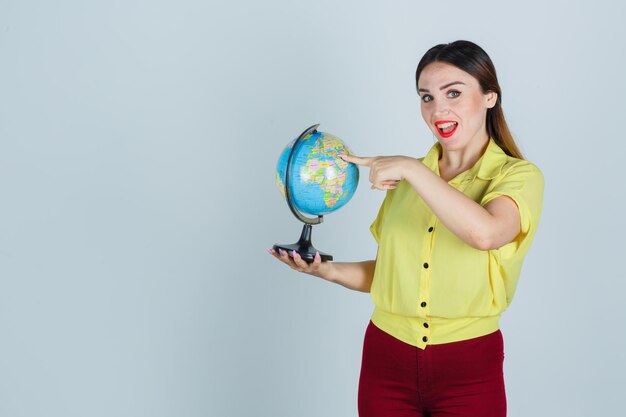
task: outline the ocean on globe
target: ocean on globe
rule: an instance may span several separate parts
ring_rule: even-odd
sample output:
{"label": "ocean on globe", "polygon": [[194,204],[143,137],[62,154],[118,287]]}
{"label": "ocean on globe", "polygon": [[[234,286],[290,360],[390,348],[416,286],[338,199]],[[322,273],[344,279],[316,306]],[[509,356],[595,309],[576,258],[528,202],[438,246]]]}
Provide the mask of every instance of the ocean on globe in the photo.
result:
{"label": "ocean on globe", "polygon": [[[292,160],[289,183],[292,202],[299,211],[312,215],[320,216],[336,211],[347,203],[355,193],[358,184],[359,172],[356,165],[346,162],[338,156],[342,154],[352,154],[349,149],[342,140],[328,133],[314,130],[299,142]],[[289,157],[295,140],[288,144],[279,157],[276,173],[276,183],[281,192],[285,197],[285,178]]]}

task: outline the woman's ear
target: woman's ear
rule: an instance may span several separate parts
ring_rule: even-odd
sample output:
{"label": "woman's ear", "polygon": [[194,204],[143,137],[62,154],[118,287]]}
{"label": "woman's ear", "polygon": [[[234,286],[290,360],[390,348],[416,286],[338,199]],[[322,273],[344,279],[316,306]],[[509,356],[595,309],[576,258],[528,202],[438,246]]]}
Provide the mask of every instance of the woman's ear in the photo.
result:
{"label": "woman's ear", "polygon": [[485,103],[487,107],[489,109],[494,107],[497,101],[498,95],[496,92],[490,91],[485,94]]}

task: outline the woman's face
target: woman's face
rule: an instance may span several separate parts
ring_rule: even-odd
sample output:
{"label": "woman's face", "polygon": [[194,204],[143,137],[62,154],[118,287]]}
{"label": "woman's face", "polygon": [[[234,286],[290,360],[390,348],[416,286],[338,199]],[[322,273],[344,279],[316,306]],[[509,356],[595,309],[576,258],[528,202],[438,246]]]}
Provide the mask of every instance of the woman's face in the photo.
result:
{"label": "woman's face", "polygon": [[421,101],[421,111],[423,118],[442,146],[444,150],[451,151],[463,149],[469,144],[482,145],[487,141],[486,118],[487,109],[491,108],[496,104],[497,94],[492,92],[483,93],[478,82],[474,77],[462,70],[450,64],[439,62],[435,62],[423,68],[418,81],[418,91]]}

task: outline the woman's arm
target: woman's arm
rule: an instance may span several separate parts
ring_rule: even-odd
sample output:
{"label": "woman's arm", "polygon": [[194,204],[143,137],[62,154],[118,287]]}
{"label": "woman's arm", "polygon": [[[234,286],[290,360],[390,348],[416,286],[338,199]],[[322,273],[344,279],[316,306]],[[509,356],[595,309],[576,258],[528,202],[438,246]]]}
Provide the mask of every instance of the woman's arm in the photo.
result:
{"label": "woman's arm", "polygon": [[406,180],[416,191],[444,225],[467,244],[477,249],[484,250],[496,249],[512,241],[520,232],[520,215],[518,207],[513,200],[505,196],[497,197],[483,207],[453,187],[418,160],[410,157],[400,156],[361,158],[353,156],[344,156],[344,160],[370,167],[370,179],[373,188],[383,190],[393,189],[400,180]]}
{"label": "woman's arm", "polygon": [[273,249],[269,249],[268,252],[275,257],[295,270],[304,273],[322,278],[330,282],[336,283],[353,290],[364,292],[369,292],[370,290],[376,263],[375,259],[361,262],[321,262],[321,258],[317,255],[312,263],[308,263],[301,258],[298,253],[294,253],[292,258],[284,251],[277,252]]}

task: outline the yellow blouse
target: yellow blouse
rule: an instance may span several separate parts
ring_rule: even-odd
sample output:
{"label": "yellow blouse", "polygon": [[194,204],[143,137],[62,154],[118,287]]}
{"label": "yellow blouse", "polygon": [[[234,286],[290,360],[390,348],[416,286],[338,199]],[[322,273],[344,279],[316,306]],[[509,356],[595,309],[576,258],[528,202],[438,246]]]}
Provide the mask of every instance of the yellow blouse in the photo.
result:
{"label": "yellow blouse", "polygon": [[[443,225],[408,182],[402,181],[395,190],[388,191],[377,216],[370,229],[378,244],[376,267],[371,289],[371,295],[375,305],[372,320],[375,325],[400,340],[423,349],[429,344],[440,344],[468,339],[488,334],[497,330],[500,315],[512,301],[524,258],[536,232],[541,212],[544,182],[541,171],[530,162],[509,156],[491,139],[485,152],[473,167],[452,179],[449,184],[482,205],[502,195],[512,198],[520,209],[521,231],[515,240],[498,249],[485,251],[472,248]],[[441,146],[437,142],[421,161],[438,175]]]}

